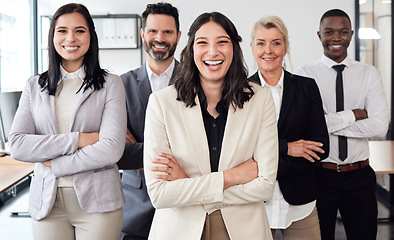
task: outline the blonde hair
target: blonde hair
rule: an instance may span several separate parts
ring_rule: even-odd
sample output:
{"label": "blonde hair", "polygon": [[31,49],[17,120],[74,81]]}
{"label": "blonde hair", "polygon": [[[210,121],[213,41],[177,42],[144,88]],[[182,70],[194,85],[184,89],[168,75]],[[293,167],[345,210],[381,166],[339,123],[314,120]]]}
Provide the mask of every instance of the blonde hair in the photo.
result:
{"label": "blonde hair", "polygon": [[254,42],[256,29],[260,27],[264,27],[268,29],[272,28],[276,28],[282,35],[285,43],[285,47],[288,58],[290,61],[290,44],[289,42],[288,31],[283,21],[280,17],[276,16],[269,16],[262,18],[254,24],[253,30],[251,35],[252,43]]}

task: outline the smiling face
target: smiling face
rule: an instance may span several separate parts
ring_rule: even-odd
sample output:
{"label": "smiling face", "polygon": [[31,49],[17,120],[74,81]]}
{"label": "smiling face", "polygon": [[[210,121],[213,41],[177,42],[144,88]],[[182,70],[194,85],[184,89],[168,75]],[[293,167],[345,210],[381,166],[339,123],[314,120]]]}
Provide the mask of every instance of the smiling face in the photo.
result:
{"label": "smiling face", "polygon": [[88,50],[90,46],[90,35],[88,26],[86,21],[84,17],[79,13],[68,13],[62,15],[57,19],[56,24],[54,31],[53,43],[56,51],[62,58],[62,65],[66,71],[71,72],[78,70],[82,65],[83,59],[85,54]]}
{"label": "smiling face", "polygon": [[252,43],[252,51],[260,72],[264,75],[264,73],[268,72],[273,73],[281,73],[283,60],[286,54],[286,45],[283,36],[279,30],[275,27],[267,28],[263,26],[256,28],[255,37]]}
{"label": "smiling face", "polygon": [[144,47],[145,50],[152,59],[159,61],[164,61],[172,57],[176,49],[180,36],[180,31],[178,34],[176,26],[175,19],[171,16],[163,14],[149,14],[147,18],[146,23],[145,29],[141,30],[140,34],[143,41]]}
{"label": "smiling face", "polygon": [[194,61],[199,71],[200,79],[201,82],[219,82],[223,83],[225,77],[232,62],[233,56],[233,45],[229,36],[223,28],[218,24],[216,22],[210,21],[201,26],[195,35],[193,47],[194,57]]}
{"label": "smiling face", "polygon": [[345,17],[328,17],[323,19],[320,25],[320,31],[317,33],[324,49],[324,54],[329,58],[339,63],[345,59],[347,55],[347,49],[350,43],[353,33],[351,29],[351,24],[349,20]]}

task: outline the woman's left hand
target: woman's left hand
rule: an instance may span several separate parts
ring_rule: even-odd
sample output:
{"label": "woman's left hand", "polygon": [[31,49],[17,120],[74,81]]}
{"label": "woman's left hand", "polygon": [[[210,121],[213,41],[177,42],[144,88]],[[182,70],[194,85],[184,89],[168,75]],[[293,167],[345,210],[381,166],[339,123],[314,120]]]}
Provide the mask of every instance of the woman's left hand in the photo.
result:
{"label": "woman's left hand", "polygon": [[159,153],[158,155],[162,158],[153,159],[152,161],[153,163],[163,165],[163,166],[154,165],[151,169],[154,172],[168,173],[167,174],[161,175],[156,175],[156,179],[161,179],[171,181],[179,179],[188,178],[188,177],[173,155],[165,153]]}
{"label": "woman's left hand", "polygon": [[46,167],[51,167],[51,160],[48,160],[43,162],[41,163]]}

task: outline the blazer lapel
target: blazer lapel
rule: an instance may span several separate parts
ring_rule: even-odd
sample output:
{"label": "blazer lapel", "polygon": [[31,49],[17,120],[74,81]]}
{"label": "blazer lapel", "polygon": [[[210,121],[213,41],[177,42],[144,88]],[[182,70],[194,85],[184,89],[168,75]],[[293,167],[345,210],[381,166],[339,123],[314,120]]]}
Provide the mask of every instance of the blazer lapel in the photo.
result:
{"label": "blazer lapel", "polygon": [[139,95],[139,96],[141,100],[141,104],[143,105],[143,109],[146,109],[149,97],[152,92],[149,80],[146,69],[146,65],[144,63],[143,66],[138,70],[137,81],[138,81],[137,88]]}
{"label": "blazer lapel", "polygon": [[281,108],[278,123],[278,129],[281,129],[281,127],[285,121],[284,120],[288,117],[288,113],[291,112],[290,109],[292,105],[293,100],[296,95],[294,87],[290,86],[294,83],[292,81],[292,76],[290,72],[285,71],[284,77],[284,81],[283,85],[284,87],[283,91]]}
{"label": "blazer lapel", "polygon": [[242,136],[244,127],[248,116],[249,109],[247,104],[245,104],[243,109],[238,108],[234,113],[234,108],[230,105],[228,112],[228,116],[225,129],[220,158],[219,167],[219,171],[228,169],[229,166],[232,166],[231,163],[235,151],[237,150],[238,140]]}
{"label": "blazer lapel", "polygon": [[51,95],[52,96],[49,95],[47,90],[43,90],[45,91],[40,91],[40,96],[42,100],[42,107],[44,111],[48,116],[49,122],[52,128],[53,133],[57,134],[58,132],[58,128],[55,111],[55,96]]}
{"label": "blazer lapel", "polygon": [[71,121],[69,125],[69,131],[71,132],[73,126],[75,122],[75,118],[80,106],[81,106],[86,99],[94,92],[93,88],[91,87],[85,90],[84,89],[84,85],[83,87],[78,94],[75,102],[73,110],[71,114]]}
{"label": "blazer lapel", "polygon": [[208,144],[205,130],[203,122],[201,110],[200,103],[197,95],[195,101],[197,106],[189,107],[185,107],[183,102],[180,102],[179,106],[183,123],[186,129],[189,141],[192,146],[194,158],[196,159],[201,173],[206,174],[211,173]]}

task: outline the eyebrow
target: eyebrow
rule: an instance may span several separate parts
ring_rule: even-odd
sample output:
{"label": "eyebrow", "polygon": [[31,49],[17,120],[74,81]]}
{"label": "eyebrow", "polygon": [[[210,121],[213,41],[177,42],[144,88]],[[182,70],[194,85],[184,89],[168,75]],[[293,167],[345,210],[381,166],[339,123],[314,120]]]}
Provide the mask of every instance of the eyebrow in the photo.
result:
{"label": "eyebrow", "polygon": [[[87,30],[87,28],[83,26],[78,26],[73,29],[80,29],[81,28]],[[69,27],[63,26],[59,26],[57,27],[56,28],[56,29],[67,28]]]}
{"label": "eyebrow", "polygon": [[[231,40],[229,36],[219,36],[215,39],[225,38],[229,40]],[[199,37],[194,40],[204,39],[207,39],[207,37],[202,37],[204,36],[200,37]]]}

